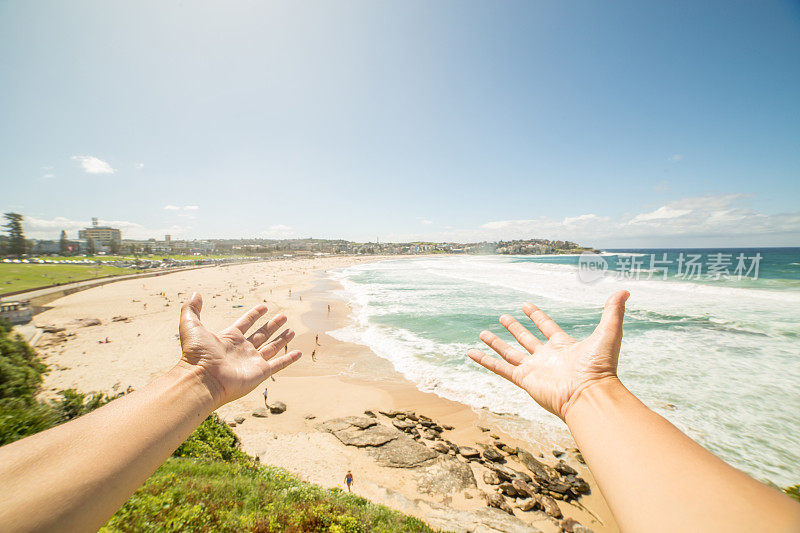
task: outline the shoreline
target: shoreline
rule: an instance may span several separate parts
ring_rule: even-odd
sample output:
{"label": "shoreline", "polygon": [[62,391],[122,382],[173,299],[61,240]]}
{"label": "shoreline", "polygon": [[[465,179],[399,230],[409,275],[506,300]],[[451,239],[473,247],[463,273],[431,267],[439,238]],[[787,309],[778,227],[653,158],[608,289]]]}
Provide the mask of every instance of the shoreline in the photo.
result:
{"label": "shoreline", "polygon": [[[125,281],[88,290],[53,301],[51,308],[37,316],[37,323],[55,322],[57,326],[66,327],[66,332],[45,335],[38,350],[53,370],[46,378],[44,396],[71,387],[86,391],[112,392],[142,385],[171,366],[179,355],[176,338],[178,303],[172,301],[196,289],[204,295],[203,322],[211,329],[223,328],[248,307],[266,300],[272,316],[280,311],[290,316],[287,326],[297,331],[289,349],[301,349],[304,358],[263,384],[269,389],[269,402],[282,401],[288,406],[285,413],[260,417],[252,415],[264,407],[262,387],[216,411],[238,434],[244,451],[260,458],[261,463],[283,467],[305,480],[327,487],[343,487],[344,472],[351,469],[355,475],[354,493],[423,519],[439,528],[446,513],[479,513],[488,509],[481,493],[495,492],[497,487],[484,482],[481,466],[470,462],[477,485],[449,493],[421,491],[418,470],[381,466],[361,448],[343,445],[333,434],[321,430],[319,424],[336,417],[364,416],[364,411],[412,410],[453,428],[445,437],[458,446],[490,446],[492,434],[512,448],[521,447],[551,465],[555,461],[545,435],[537,442],[511,437],[494,414],[421,390],[366,346],[339,341],[327,334],[352,320],[350,306],[335,295],[336,282],[326,276],[327,271],[350,265],[399,257],[387,257],[314,259],[229,266],[222,273],[217,268],[153,278],[144,283]],[[564,457],[592,486],[592,493],[579,501],[603,522],[573,504],[558,501],[563,513],[595,531],[618,531],[614,521],[587,468],[574,459],[570,451]],[[524,513],[515,508],[516,517],[546,532],[559,530],[556,522],[540,512]],[[102,328],[73,326],[75,318],[85,318],[90,310],[103,321]],[[163,342],[169,338],[175,349],[171,356],[164,353]],[[108,322],[109,318],[123,315],[131,320]],[[156,353],[142,352],[141,344],[149,345]],[[511,467],[524,470],[509,456]],[[380,415],[379,422],[391,425],[391,421]],[[319,333],[319,346],[315,346],[315,335]],[[107,334],[111,344],[101,342]],[[463,516],[455,523],[471,520]]]}

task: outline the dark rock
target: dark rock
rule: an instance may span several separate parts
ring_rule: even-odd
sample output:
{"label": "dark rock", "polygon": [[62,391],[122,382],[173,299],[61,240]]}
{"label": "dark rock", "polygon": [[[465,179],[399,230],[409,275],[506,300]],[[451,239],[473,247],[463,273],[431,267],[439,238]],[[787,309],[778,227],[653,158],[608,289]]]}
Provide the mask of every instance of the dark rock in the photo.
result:
{"label": "dark rock", "polygon": [[438,434],[426,428],[423,429],[419,431],[419,432],[422,437],[429,440],[434,440],[438,438]]}
{"label": "dark rock", "polygon": [[525,465],[532,474],[534,479],[537,483],[545,485],[549,484],[551,480],[550,467],[539,461],[528,452],[519,448],[517,456],[521,462]]}
{"label": "dark rock", "polygon": [[488,432],[489,430],[488,428],[481,426],[477,426],[478,429],[483,432]]}
{"label": "dark rock", "polygon": [[404,411],[403,413],[405,416],[407,418],[414,421],[419,421],[419,417],[416,415],[414,411],[407,410],[409,411]]}
{"label": "dark rock", "polygon": [[523,496],[532,497],[539,492],[540,488],[535,482],[530,483],[530,484],[520,479],[514,479],[511,483],[518,493]]}
{"label": "dark rock", "polygon": [[234,421],[230,421],[226,424],[231,427],[236,427],[237,423]]}
{"label": "dark rock", "polygon": [[499,447],[500,450],[510,455],[516,455],[516,450],[506,445],[504,445]]}
{"label": "dark rock", "polygon": [[236,416],[234,419],[235,423],[237,424],[241,424],[245,421],[245,417],[243,416]]}
{"label": "dark rock", "polygon": [[491,507],[493,507],[501,510],[513,516],[513,511],[507,503],[501,494],[494,492],[489,494],[487,498],[487,504]]}
{"label": "dark rock", "polygon": [[545,513],[554,518],[559,519],[563,516],[556,502],[550,496],[544,495],[537,495],[537,499],[540,503],[544,509]]}
{"label": "dark rock", "polygon": [[269,411],[265,408],[258,408],[252,412],[252,416],[255,417],[261,418],[265,418],[269,416]]}
{"label": "dark rock", "polygon": [[579,494],[590,494],[591,490],[590,485],[583,479],[578,477],[572,482],[571,486],[572,490]]}
{"label": "dark rock", "polygon": [[576,526],[581,526],[581,524],[572,518],[564,518],[560,523],[561,530],[566,533],[574,533]]}
{"label": "dark rock", "polygon": [[420,419],[419,424],[427,428],[429,428],[435,426],[436,424],[432,421],[428,419]]}
{"label": "dark rock", "polygon": [[570,489],[570,485],[563,483],[553,483],[548,486],[548,489],[553,492],[563,495],[567,493]]}
{"label": "dark rock", "polygon": [[280,401],[277,401],[270,405],[269,404],[269,409],[272,414],[280,414],[286,411],[287,407],[286,404]]}
{"label": "dark rock", "polygon": [[377,418],[376,414],[373,411],[369,410],[365,410],[364,413],[367,416],[371,418]]}
{"label": "dark rock", "polygon": [[514,487],[512,483],[506,482],[502,482],[498,488],[503,494],[512,498],[516,498],[519,494],[515,487]]}
{"label": "dark rock", "polygon": [[441,426],[444,430],[448,430],[449,431],[454,429],[455,428],[451,425],[445,424],[441,424]]}
{"label": "dark rock", "polygon": [[513,473],[515,477],[524,481],[527,483],[533,483],[533,480],[531,476],[524,472],[519,471],[512,469],[510,469]]}
{"label": "dark rock", "polygon": [[511,482],[512,480],[517,478],[516,473],[513,469],[511,469],[506,466],[489,462],[490,463],[485,463],[487,467],[496,473],[501,480]]}
{"label": "dark rock", "polygon": [[565,452],[562,450],[558,449],[554,449],[553,451],[552,449],[552,454],[557,458],[558,458],[564,455]]}
{"label": "dark rock", "polygon": [[579,473],[575,469],[568,465],[562,460],[561,460],[555,465],[554,469],[558,472],[564,475],[576,475]]}
{"label": "dark rock", "polygon": [[469,459],[476,458],[480,456],[480,452],[473,448],[465,446],[459,446],[458,449],[458,453],[464,457]]}
{"label": "dark rock", "polygon": [[451,451],[449,447],[445,444],[441,442],[437,442],[433,444],[432,449],[433,449],[438,452],[443,454],[447,454],[450,450]]}
{"label": "dark rock", "polygon": [[501,480],[495,471],[490,470],[483,473],[483,480],[486,484],[493,485],[499,485],[501,482]]}
{"label": "dark rock", "polygon": [[585,464],[585,460],[581,453],[579,452],[578,451],[575,455],[575,457],[580,463]]}
{"label": "dark rock", "polygon": [[112,318],[112,322],[129,322],[130,318],[126,316],[116,316]]}
{"label": "dark rock", "polygon": [[484,450],[482,455],[486,460],[500,463],[505,461],[504,457],[501,453],[496,450],[492,448],[488,448]]}
{"label": "dark rock", "polygon": [[417,415],[420,421],[420,422],[425,421],[431,421],[433,420],[429,417],[425,415],[420,414],[418,415]]}

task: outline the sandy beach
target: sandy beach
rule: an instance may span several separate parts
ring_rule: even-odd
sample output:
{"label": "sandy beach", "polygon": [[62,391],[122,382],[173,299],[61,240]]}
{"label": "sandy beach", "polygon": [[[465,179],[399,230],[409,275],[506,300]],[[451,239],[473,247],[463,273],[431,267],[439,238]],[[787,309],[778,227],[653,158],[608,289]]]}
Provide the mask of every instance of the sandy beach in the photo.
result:
{"label": "sandy beach", "polygon": [[[472,469],[476,485],[443,492],[424,480],[432,474],[428,469],[383,467],[363,447],[346,446],[331,433],[321,429],[319,424],[337,417],[364,416],[364,411],[410,410],[453,428],[445,432],[448,440],[460,446],[488,446],[498,439],[511,448],[524,448],[550,466],[557,462],[546,434],[533,441],[520,440],[504,433],[496,415],[422,392],[366,347],[338,341],[326,334],[346,324],[351,313],[346,303],[336,297],[337,284],[324,275],[325,271],[379,258],[334,257],[285,260],[210,268],[139,280],[125,280],[66,296],[49,304],[47,310],[34,317],[38,326],[56,326],[64,331],[42,335],[36,347],[52,371],[46,376],[44,396],[65,388],[111,393],[139,387],[170,368],[180,356],[177,329],[180,305],[195,290],[204,296],[202,320],[212,331],[224,328],[252,305],[265,302],[271,307],[268,316],[283,312],[290,318],[287,325],[297,333],[289,348],[303,351],[303,359],[263,384],[268,388],[269,402],[281,401],[288,407],[284,413],[259,417],[252,414],[264,406],[263,387],[219,409],[219,416],[232,424],[246,452],[259,458],[261,462],[286,468],[306,480],[327,487],[344,487],[344,474],[350,469],[355,476],[354,492],[373,501],[421,517],[435,527],[452,527],[453,520],[463,522],[464,530],[473,529],[467,521],[486,508],[484,493],[496,492],[497,487],[484,482],[485,466],[456,457]],[[592,493],[581,498],[580,505],[558,501],[561,512],[595,531],[617,531],[616,525],[587,468],[578,459],[577,454],[568,448],[562,459],[590,483]],[[543,531],[559,531],[558,522],[542,512],[525,512],[514,508],[515,517]],[[510,468],[525,470],[515,455],[505,457]],[[392,420],[378,413],[376,422],[391,425]],[[87,326],[87,319],[99,319],[100,325]]]}

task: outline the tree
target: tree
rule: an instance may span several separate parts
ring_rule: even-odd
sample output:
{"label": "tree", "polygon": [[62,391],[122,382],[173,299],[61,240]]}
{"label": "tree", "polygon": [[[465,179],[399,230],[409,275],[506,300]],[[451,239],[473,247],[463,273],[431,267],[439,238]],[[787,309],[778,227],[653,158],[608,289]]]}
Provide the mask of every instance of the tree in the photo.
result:
{"label": "tree", "polygon": [[96,244],[93,238],[91,237],[87,237],[87,255],[91,255],[90,256],[95,254],[97,250],[96,248]]}
{"label": "tree", "polygon": [[26,243],[22,227],[23,215],[16,213],[11,212],[3,214],[7,222],[4,226],[6,228],[9,238],[8,254],[20,257],[26,252]]}
{"label": "tree", "polygon": [[69,244],[66,231],[62,230],[60,237],[60,252],[62,255],[66,255],[69,251]]}
{"label": "tree", "polygon": [[120,244],[113,240],[112,240],[110,244],[110,249],[111,253],[115,255],[119,254],[120,250]]}

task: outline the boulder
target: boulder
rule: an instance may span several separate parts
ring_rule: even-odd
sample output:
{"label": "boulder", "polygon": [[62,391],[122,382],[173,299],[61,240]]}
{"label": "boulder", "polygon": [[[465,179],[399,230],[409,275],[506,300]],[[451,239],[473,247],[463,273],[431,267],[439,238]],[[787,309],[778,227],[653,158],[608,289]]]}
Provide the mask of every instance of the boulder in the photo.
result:
{"label": "boulder", "polygon": [[414,411],[408,410],[403,412],[406,418],[407,418],[413,421],[419,421],[419,417],[416,415]]}
{"label": "boulder", "polygon": [[570,490],[570,485],[563,483],[553,483],[548,486],[548,489],[552,492],[554,492],[559,494],[564,495]]}
{"label": "boulder", "polygon": [[450,449],[447,445],[442,442],[437,442],[433,444],[432,449],[433,449],[438,452],[443,454],[447,454],[450,450]]}
{"label": "boulder", "polygon": [[528,498],[520,501],[517,505],[519,509],[526,512],[534,510],[538,510],[541,506],[537,500],[533,498]]}
{"label": "boulder", "polygon": [[549,496],[545,495],[537,495],[537,499],[543,508],[546,514],[554,518],[559,519],[563,516],[557,504],[554,499]]}
{"label": "boulder", "polygon": [[535,458],[528,452],[517,447],[517,456],[519,459],[533,475],[535,481],[540,484],[549,484],[551,479],[550,467],[549,467]]}
{"label": "boulder", "polygon": [[552,453],[554,456],[554,457],[558,458],[564,455],[565,452],[562,450],[558,449],[554,449],[553,448]]}
{"label": "boulder", "polygon": [[85,318],[77,320],[77,322],[80,327],[87,327],[103,325],[102,324],[101,320],[96,318]]}
{"label": "boulder", "polygon": [[261,418],[265,418],[269,416],[269,411],[265,408],[258,408],[252,412],[252,416],[255,417]]}
{"label": "boulder", "polygon": [[499,447],[499,449],[509,455],[516,455],[516,450],[506,445],[503,445]]}
{"label": "boulder", "polygon": [[495,471],[490,470],[483,473],[483,480],[486,484],[493,485],[499,485],[501,482],[501,480]]}
{"label": "boulder", "polygon": [[517,477],[515,471],[503,465],[491,463],[486,463],[487,467],[496,473],[501,480],[510,482]]}
{"label": "boulder", "polygon": [[513,511],[501,494],[494,492],[487,495],[487,502],[488,506],[496,508],[501,510],[509,514],[509,515],[513,515]]}
{"label": "boulder", "polygon": [[245,417],[240,415],[235,417],[234,420],[236,424],[241,424],[245,421]]}
{"label": "boulder", "polygon": [[483,457],[487,460],[492,462],[501,463],[505,461],[504,456],[494,448],[486,448],[483,452]]}
{"label": "boulder", "polygon": [[393,426],[402,431],[408,432],[415,428],[415,424],[413,422],[405,420],[401,420],[396,418],[392,420]]}
{"label": "boulder", "polygon": [[591,491],[590,485],[583,479],[577,476],[575,480],[571,484],[571,488],[578,494],[589,494]]}
{"label": "boulder", "polygon": [[458,446],[458,453],[464,457],[470,459],[474,459],[480,457],[480,452],[473,448],[465,446]]}
{"label": "boulder", "polygon": [[455,428],[451,425],[445,424],[441,424],[441,426],[444,430],[448,430],[449,431],[454,429]]}
{"label": "boulder", "polygon": [[399,414],[402,412],[395,410],[388,410],[386,411],[380,410],[377,412],[389,418],[394,418]]}
{"label": "boulder", "polygon": [[520,479],[513,479],[511,483],[518,493],[522,496],[532,497],[541,489],[534,481],[530,484]]}
{"label": "boulder", "polygon": [[430,440],[434,440],[438,438],[440,436],[435,432],[430,430],[430,429],[425,428],[418,431],[423,438]]}
{"label": "boulder", "polygon": [[562,460],[561,460],[555,465],[554,469],[558,472],[564,475],[576,475],[579,473],[575,469],[568,465]]}
{"label": "boulder", "polygon": [[270,405],[269,404],[269,409],[272,414],[280,414],[286,411],[287,407],[286,404],[280,401],[277,401]]}
{"label": "boulder", "polygon": [[515,498],[520,495],[514,487],[512,483],[506,482],[502,482],[498,488],[503,494],[512,498]]}
{"label": "boulder", "polygon": [[365,410],[364,413],[367,416],[371,418],[377,418],[376,414],[373,411],[369,410]]}

